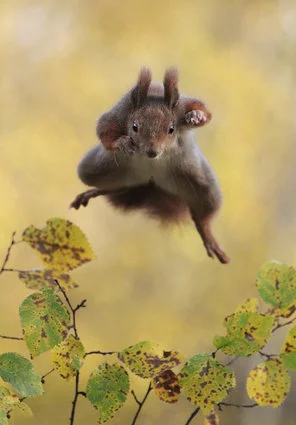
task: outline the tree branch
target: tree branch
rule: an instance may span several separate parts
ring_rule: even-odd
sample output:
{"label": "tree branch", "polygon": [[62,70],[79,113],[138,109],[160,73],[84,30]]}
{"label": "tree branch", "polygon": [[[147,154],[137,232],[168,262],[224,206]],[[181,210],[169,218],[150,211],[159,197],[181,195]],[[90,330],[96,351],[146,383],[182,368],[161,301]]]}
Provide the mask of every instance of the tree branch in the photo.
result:
{"label": "tree branch", "polygon": [[22,341],[23,339],[22,337],[8,336],[4,335],[0,335],[0,338],[12,340],[17,340]]}
{"label": "tree branch", "polygon": [[192,413],[185,424],[185,425],[189,425],[190,423],[199,412],[200,411],[200,407],[197,407]]}
{"label": "tree branch", "polygon": [[219,408],[221,406],[233,407],[240,408],[253,408],[258,406],[258,404],[257,403],[249,404],[240,404],[232,403],[222,402],[218,404]]}
{"label": "tree branch", "polygon": [[296,321],[296,315],[295,317],[287,322],[283,323],[279,323],[272,329],[272,333],[283,327],[287,326],[291,324]]}
{"label": "tree branch", "polygon": [[5,272],[5,267],[6,265],[9,260],[10,255],[12,247],[15,243],[15,242],[14,238],[16,233],[15,230],[12,234],[11,241],[9,246],[7,250],[7,252],[2,265],[0,270],[0,274],[2,274],[4,270]]}
{"label": "tree branch", "polygon": [[86,307],[86,299],[82,300],[76,307],[73,307],[68,296],[66,292],[63,288],[59,283],[58,280],[55,280],[56,283],[58,287],[62,293],[70,310],[72,314],[72,324],[71,326],[73,329],[75,337],[78,338],[78,333],[76,325],[76,312],[81,308]]}
{"label": "tree branch", "polygon": [[94,355],[96,354],[105,356],[107,355],[118,354],[118,352],[116,351],[111,351],[105,352],[98,350],[94,351],[90,351],[85,353],[84,358],[90,355]]}
{"label": "tree branch", "polygon": [[151,382],[150,382],[146,393],[142,401],[140,402],[136,396],[134,392],[135,391],[132,391],[132,395],[133,395],[135,400],[138,405],[138,409],[135,415],[131,424],[131,425],[135,425],[138,417],[143,406],[147,399],[150,392],[151,392],[152,388]]}
{"label": "tree branch", "polygon": [[80,391],[79,393],[79,381],[80,375],[79,371],[76,371],[75,380],[75,390],[74,397],[72,403],[72,407],[70,419],[70,425],[73,425],[74,423],[75,414],[77,402],[78,398],[81,393]]}
{"label": "tree branch", "polygon": [[[82,300],[76,307],[73,307],[71,302],[66,292],[63,288],[59,283],[57,279],[55,281],[58,287],[62,293],[70,310],[72,314],[72,327],[76,338],[79,339],[79,337],[77,328],[76,323],[76,314],[79,309],[86,307],[86,299]],[[80,374],[79,370],[77,370],[75,376],[75,389],[74,396],[72,402],[72,407],[70,417],[70,425],[74,425],[75,414],[76,410],[77,402],[79,395],[87,395],[83,392],[79,390],[79,384]]]}

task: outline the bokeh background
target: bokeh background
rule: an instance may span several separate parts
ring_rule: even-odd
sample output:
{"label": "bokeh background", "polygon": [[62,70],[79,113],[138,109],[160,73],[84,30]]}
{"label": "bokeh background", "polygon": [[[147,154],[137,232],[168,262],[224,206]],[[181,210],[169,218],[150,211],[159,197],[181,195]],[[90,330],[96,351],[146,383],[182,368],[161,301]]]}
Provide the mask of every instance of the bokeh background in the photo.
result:
{"label": "bokeh background", "polygon": [[[59,1],[55,0],[11,0],[0,3],[0,111],[0,153],[1,219],[0,248],[3,259],[13,230],[20,234],[30,223],[42,228],[47,218],[55,216],[64,217],[79,225],[88,237],[99,259],[72,273],[80,287],[71,294],[74,303],[87,297],[89,306],[78,314],[79,331],[87,350],[118,350],[145,339],[158,341],[189,356],[199,352],[212,351],[212,336],[224,333],[222,321],[243,299],[256,295],[255,283],[256,271],[265,260],[275,259],[291,264],[296,262],[295,170],[296,158],[295,140],[296,134],[295,109],[296,79],[296,8],[294,0],[212,0],[205,1],[113,0]],[[233,261],[228,267],[208,259],[193,225],[167,230],[140,214],[124,216],[114,210],[102,199],[94,199],[86,210],[68,211],[68,205],[84,187],[76,175],[76,166],[83,154],[96,143],[95,124],[97,117],[116,102],[121,95],[135,83],[139,69],[142,65],[151,66],[155,80],[161,80],[166,66],[175,65],[180,69],[180,92],[199,96],[207,103],[214,117],[210,125],[196,131],[200,146],[216,171],[223,190],[224,206],[214,226],[216,236]],[[58,377],[50,376],[45,383],[46,395],[28,402],[35,413],[34,419],[13,415],[12,424],[67,424],[74,387]],[[21,335],[17,307],[29,292],[12,272],[1,275],[0,334]],[[221,424],[295,424],[295,383],[290,396],[280,409],[224,410]],[[184,425],[194,407],[184,399],[175,406],[166,405],[152,395],[138,420],[141,425],[168,423],[174,425]],[[28,248],[18,244],[13,251],[9,265],[18,268],[39,267],[39,260]],[[259,358],[239,360],[235,365],[240,389],[232,394],[232,401],[248,402],[244,387],[245,376]],[[96,424],[96,412],[83,397],[79,402],[76,424]],[[130,424],[137,406],[131,397],[111,425]],[[28,356],[23,344],[0,340],[0,351],[14,350]],[[45,354],[35,360],[41,375],[49,370],[49,356]],[[82,386],[86,384],[87,375],[101,359],[89,357],[82,378]],[[147,383],[136,378],[132,382],[140,398],[145,391]],[[279,342],[275,337],[270,349],[279,352]],[[198,416],[193,423],[203,423]]]}

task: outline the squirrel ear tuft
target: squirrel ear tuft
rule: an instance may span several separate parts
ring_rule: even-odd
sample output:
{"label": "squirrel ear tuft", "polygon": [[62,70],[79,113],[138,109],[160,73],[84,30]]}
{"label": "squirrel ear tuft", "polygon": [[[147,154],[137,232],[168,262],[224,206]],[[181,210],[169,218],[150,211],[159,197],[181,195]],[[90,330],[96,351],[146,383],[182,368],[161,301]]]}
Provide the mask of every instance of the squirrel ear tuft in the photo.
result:
{"label": "squirrel ear tuft", "polygon": [[137,108],[143,105],[147,97],[148,90],[151,83],[152,76],[151,73],[150,69],[146,68],[142,68],[139,75],[137,84],[133,90],[132,93],[132,99],[135,107]]}
{"label": "squirrel ear tuft", "polygon": [[168,108],[173,109],[177,102],[179,98],[178,83],[178,72],[176,68],[170,68],[165,72],[164,81],[164,97],[165,103],[170,107]]}

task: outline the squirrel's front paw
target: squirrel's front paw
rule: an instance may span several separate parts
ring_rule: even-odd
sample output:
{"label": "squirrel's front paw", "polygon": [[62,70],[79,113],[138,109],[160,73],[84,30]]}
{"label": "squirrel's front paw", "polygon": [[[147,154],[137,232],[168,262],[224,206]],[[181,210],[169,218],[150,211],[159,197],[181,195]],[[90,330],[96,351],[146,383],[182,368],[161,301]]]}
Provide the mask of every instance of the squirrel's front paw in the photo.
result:
{"label": "squirrel's front paw", "polygon": [[187,123],[187,124],[195,126],[197,126],[205,124],[208,120],[208,118],[205,113],[201,110],[193,110],[191,111],[186,113],[185,115],[185,119]]}
{"label": "squirrel's front paw", "polygon": [[121,152],[128,155],[132,156],[137,150],[137,146],[133,139],[131,137],[127,136],[123,136],[119,138],[116,143],[116,151]]}

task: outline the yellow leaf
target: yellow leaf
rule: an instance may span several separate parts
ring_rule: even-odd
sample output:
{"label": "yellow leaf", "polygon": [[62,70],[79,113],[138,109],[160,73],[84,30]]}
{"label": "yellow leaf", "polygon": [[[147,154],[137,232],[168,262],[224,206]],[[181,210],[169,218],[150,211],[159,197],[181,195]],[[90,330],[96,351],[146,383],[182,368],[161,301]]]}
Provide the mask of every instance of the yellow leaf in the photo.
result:
{"label": "yellow leaf", "polygon": [[69,335],[63,342],[53,348],[51,352],[51,357],[54,367],[61,376],[61,377],[65,379],[69,379],[75,376],[76,371],[80,369],[83,363],[83,358],[85,353],[85,349],[79,339],[76,339],[73,335]]}
{"label": "yellow leaf", "polygon": [[23,271],[19,271],[19,277],[25,284],[27,288],[36,290],[47,287],[58,291],[58,287],[55,281],[57,280],[62,288],[66,291],[79,286],[76,282],[75,283],[69,274],[59,270],[44,268],[46,269],[39,269]]}
{"label": "yellow leaf", "polygon": [[183,361],[183,357],[180,353],[173,351],[166,351],[162,349],[159,344],[149,341],[143,341],[121,351],[118,355],[118,358],[135,374],[143,378],[152,378],[171,368],[175,367]]}
{"label": "yellow leaf", "polygon": [[286,368],[278,357],[277,358],[269,359],[265,362],[261,363],[251,371],[247,379],[247,390],[249,397],[253,399],[260,406],[268,406],[277,407],[282,404],[288,393],[291,385],[290,378]]}
{"label": "yellow leaf", "polygon": [[80,228],[67,220],[59,218],[52,218],[47,221],[46,226],[41,230],[36,228],[32,225],[25,230],[23,234],[23,241],[27,242],[33,249],[37,251],[45,265],[51,268],[67,271],[77,267],[96,258],[96,257],[88,241]]}
{"label": "yellow leaf", "polygon": [[258,311],[259,307],[259,300],[256,298],[247,298],[243,303],[239,305],[235,311],[235,313],[249,312],[253,312],[255,313]]}

